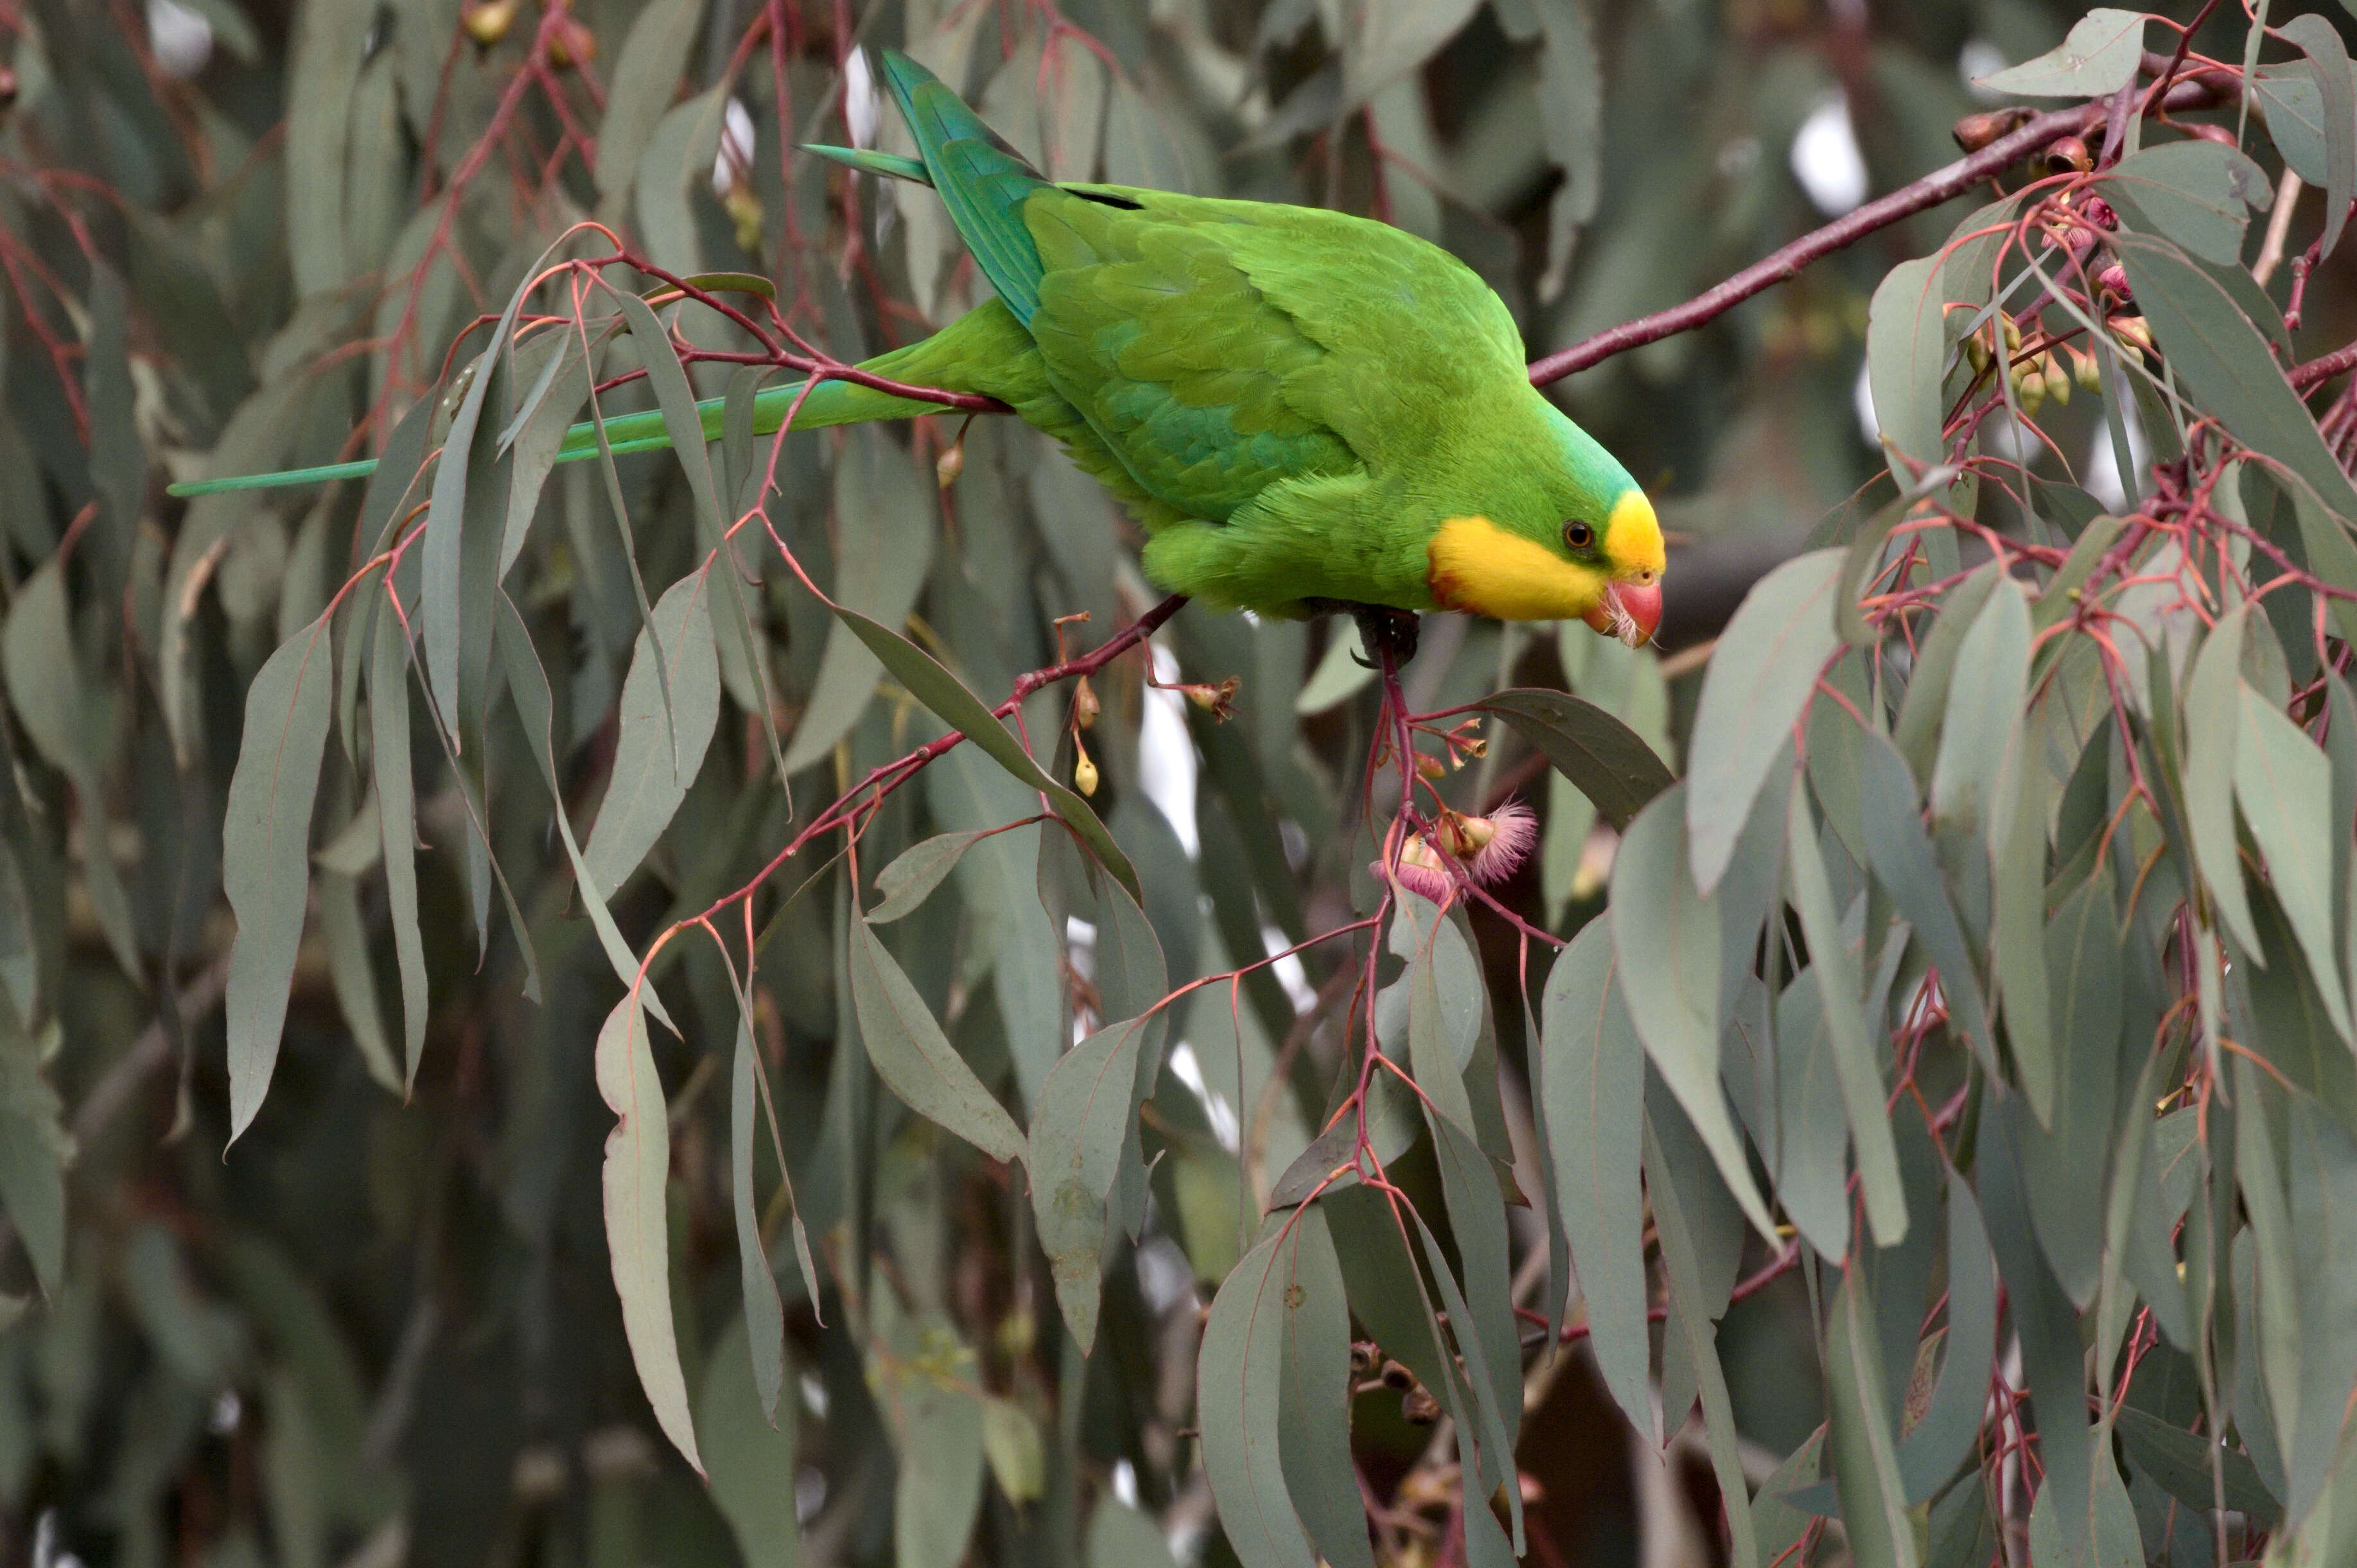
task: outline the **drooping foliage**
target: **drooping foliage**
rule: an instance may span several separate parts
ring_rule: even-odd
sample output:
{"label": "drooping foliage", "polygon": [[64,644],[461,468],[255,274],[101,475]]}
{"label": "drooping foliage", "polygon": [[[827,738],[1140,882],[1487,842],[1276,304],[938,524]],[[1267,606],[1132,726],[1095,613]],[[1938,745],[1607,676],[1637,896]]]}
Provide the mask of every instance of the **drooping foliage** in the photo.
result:
{"label": "drooping foliage", "polygon": [[[2341,13],[2178,17],[1934,4],[1889,16],[1552,0],[1129,5],[296,0],[154,5],[0,14],[17,87],[1,160],[0,585],[0,1541],[38,1562],[983,1563],[1366,1565],[1636,1561],[1637,1541],[1744,1565],[2340,1563],[2357,1553],[2357,389],[2339,252],[2357,186],[2357,100]],[[932,195],[794,153],[813,137],[905,154],[865,49],[905,46],[1051,175],[1347,207],[1450,242],[1516,307],[1534,359],[1679,303],[1843,205],[1806,148],[1855,129],[1878,192],[1992,146],[1975,177],[1852,220],[1797,281],[1563,383],[1566,404],[1660,491],[1676,652],[1432,617],[1405,669],[1368,657],[1349,624],[1254,621],[1157,600],[1128,521],[1051,446],[1001,417],[754,437],[754,394],[913,338],[988,295]],[[375,469],[303,490],[167,498],[164,482],[376,458]],[[678,449],[554,462],[567,426],[654,415]]]}

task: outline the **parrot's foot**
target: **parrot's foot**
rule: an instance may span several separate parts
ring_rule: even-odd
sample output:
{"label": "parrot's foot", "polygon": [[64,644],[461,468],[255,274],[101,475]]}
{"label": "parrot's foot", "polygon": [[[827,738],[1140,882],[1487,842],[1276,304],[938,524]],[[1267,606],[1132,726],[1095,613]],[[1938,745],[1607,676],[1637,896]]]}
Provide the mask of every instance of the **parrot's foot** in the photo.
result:
{"label": "parrot's foot", "polygon": [[1420,622],[1417,614],[1388,607],[1342,602],[1319,607],[1350,612],[1356,620],[1362,647],[1380,660],[1387,660],[1394,671],[1403,666],[1414,657],[1417,648]]}

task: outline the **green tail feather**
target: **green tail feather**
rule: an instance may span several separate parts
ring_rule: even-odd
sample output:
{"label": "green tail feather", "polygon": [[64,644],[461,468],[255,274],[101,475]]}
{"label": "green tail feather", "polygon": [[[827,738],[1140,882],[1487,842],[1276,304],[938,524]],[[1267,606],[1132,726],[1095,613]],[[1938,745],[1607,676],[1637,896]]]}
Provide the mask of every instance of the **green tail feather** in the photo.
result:
{"label": "green tail feather", "polygon": [[985,124],[963,101],[922,66],[895,50],[883,52],[883,73],[953,223],[983,273],[1019,322],[1028,326],[1037,308],[1043,267],[1037,246],[1022,217],[1023,205],[1048,181]]}
{"label": "green tail feather", "polygon": [[[905,56],[888,49],[882,71],[922,154],[922,163],[869,150],[813,145],[811,151],[864,171],[933,184],[980,268],[1017,320],[1027,326],[1037,306],[1042,263],[1022,215],[1023,205],[1048,182],[928,70]],[[915,384],[973,391],[975,371],[995,366],[1000,373],[1030,347],[1028,337],[1002,316],[978,311],[931,339],[870,360],[861,368]],[[796,413],[797,430],[935,413],[941,405],[884,393],[848,381],[824,381],[813,390]],[[370,476],[377,467],[373,459],[317,467],[183,482],[168,488],[178,497],[316,484]],[[607,443],[616,456],[666,448],[671,443],[660,413],[647,412],[607,420]],[[798,384],[765,390],[755,398],[755,433],[773,434],[802,390]],[[585,459],[598,452],[596,428],[586,423],[571,427],[558,449],[558,462]],[[720,439],[726,400],[713,399],[696,405],[706,441]]]}
{"label": "green tail feather", "polygon": [[931,178],[924,165],[919,160],[866,149],[845,148],[820,144],[802,144],[802,150],[861,171],[931,186]]}
{"label": "green tail feather", "polygon": [[[896,396],[851,382],[828,380],[813,390],[794,416],[796,430],[829,426],[938,412],[940,405]],[[185,482],[169,486],[169,495],[190,498],[224,492],[309,485],[371,476],[378,466],[375,459],[321,467]],[[608,446],[617,456],[669,448],[672,443],[659,411],[611,417],[605,422]],[[761,391],[755,399],[755,435],[772,435],[783,421],[803,383]],[[586,422],[569,428],[554,459],[561,463],[594,457],[598,452],[596,425]],[[721,439],[726,399],[713,399],[696,404],[706,441]],[[908,351],[884,359],[896,361]]]}

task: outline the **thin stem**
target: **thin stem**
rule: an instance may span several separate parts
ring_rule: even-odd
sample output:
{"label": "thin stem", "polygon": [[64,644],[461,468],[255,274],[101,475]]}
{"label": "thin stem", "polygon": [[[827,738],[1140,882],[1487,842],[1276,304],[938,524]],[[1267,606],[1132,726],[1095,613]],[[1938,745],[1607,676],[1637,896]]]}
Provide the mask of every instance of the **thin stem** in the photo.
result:
{"label": "thin stem", "polygon": [[[2109,106],[2101,103],[2039,114],[1985,148],[1859,208],[1795,241],[1683,304],[1602,331],[1530,364],[1532,383],[1543,386],[1638,347],[1703,326],[1749,297],[1794,276],[1811,263],[1904,219],[1948,201],[2068,134],[2083,134],[2104,120]],[[2222,89],[2206,79],[2176,83],[2161,97],[2161,107],[2172,109],[2201,108],[2218,102]]]}

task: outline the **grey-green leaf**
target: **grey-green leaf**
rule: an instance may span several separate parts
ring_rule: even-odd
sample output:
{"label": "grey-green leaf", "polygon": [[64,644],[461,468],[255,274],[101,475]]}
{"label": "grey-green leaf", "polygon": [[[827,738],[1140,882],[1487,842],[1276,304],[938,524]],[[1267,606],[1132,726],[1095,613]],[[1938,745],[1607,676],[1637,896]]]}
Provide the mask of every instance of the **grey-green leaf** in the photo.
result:
{"label": "grey-green leaf", "polygon": [[1647,1303],[1640,1182],[1643,1082],[1642,1047],[1617,985],[1609,921],[1595,919],[1583,929],[1548,974],[1544,994],[1538,1094],[1544,1099],[1550,1158],[1598,1370],[1621,1410],[1641,1433],[1656,1428],[1647,1380]]}
{"label": "grey-green leaf", "polygon": [[1789,886],[1815,972],[1843,1105],[1853,1139],[1868,1220],[1878,1246],[1893,1246],[1905,1236],[1910,1223],[1874,1042],[1877,1034],[1867,1016],[1860,967],[1844,933],[1803,790],[1794,789],[1790,797],[1786,840]]}
{"label": "grey-green leaf", "polygon": [[232,1141],[250,1125],[265,1095],[275,1062],[303,927],[308,883],[308,830],[332,706],[333,666],[327,618],[323,617],[273,653],[249,686],[243,735],[225,807],[222,885],[238,921],[226,995]]}
{"label": "grey-green leaf", "polygon": [[1697,892],[1687,857],[1684,826],[1689,781],[1664,792],[1632,823],[1615,858],[1609,912],[1621,994],[1648,1054],[1708,1147],[1727,1186],[1762,1236],[1774,1240],[1775,1227],[1753,1182],[1741,1138],[1730,1118],[1719,1076],[1720,916],[1714,901]]}
{"label": "grey-green leaf", "polygon": [[1996,1288],[1990,1250],[1977,1202],[1963,1178],[1951,1175],[1948,1186],[1948,1316],[1943,1363],[1923,1412],[1896,1451],[1910,1506],[1930,1498],[1953,1477],[1978,1434],[1987,1398],[1996,1326]]}
{"label": "grey-green leaf", "polygon": [[2233,788],[2244,819],[2265,858],[2274,887],[2309,962],[2329,1017],[2345,1042],[2352,1038],[2347,987],[2342,980],[2332,900],[2330,856],[2318,854],[2318,846],[2330,842],[2330,768],[2323,752],[2284,713],[2246,685],[2238,682],[2240,706]]}
{"label": "grey-green leaf", "polygon": [[2001,575],[1964,637],[1951,680],[1931,789],[1933,820],[1973,827],[1992,845],[2005,842],[2014,794],[2010,775],[2019,764],[2022,736],[2022,708],[2029,671],[2031,628],[2027,599],[2016,579]]}
{"label": "grey-green leaf", "polygon": [[42,1073],[40,1040],[20,1028],[14,1018],[0,1011],[0,1202],[22,1240],[44,1294],[54,1301],[65,1283],[64,1266],[66,1234],[64,1165],[75,1145],[61,1123],[61,1101]]}
{"label": "grey-green leaf", "polygon": [[872,925],[895,921],[918,908],[955,868],[970,846],[998,830],[986,828],[938,835],[920,841],[899,854],[876,875],[876,888],[886,897],[865,916]]}
{"label": "grey-green leaf", "polygon": [[1639,811],[1673,782],[1674,775],[1650,746],[1622,721],[1594,703],[1566,693],[1536,689],[1515,689],[1496,693],[1474,707],[1497,714],[1583,793],[1615,829],[1625,829]]}
{"label": "grey-green leaf", "polygon": [[2233,785],[2240,719],[2239,676],[2248,610],[2241,605],[2218,618],[2195,658],[2183,693],[2182,803],[2193,859],[2212,894],[2218,918],[2245,952],[2256,955],[2259,950],[2239,859],[2234,823]]}
{"label": "grey-green leaf", "polygon": [[1885,1381],[1871,1305],[1866,1301],[1862,1278],[1855,1272],[1848,1275],[1828,1308],[1824,1355],[1830,1423],[1828,1449],[1851,1552],[1860,1568],[1912,1568],[1919,1559],[1884,1393]]}
{"label": "grey-green leaf", "polygon": [[713,1501],[728,1523],[747,1568],[797,1568],[802,1558],[796,1503],[797,1424],[791,1402],[775,1423],[765,1412],[748,1372],[748,1337],[744,1323],[731,1319],[707,1358],[694,1418],[702,1438]]}
{"label": "grey-green leaf", "polygon": [[2346,222],[2352,197],[2357,195],[2357,82],[2352,82],[2352,64],[2346,45],[2333,24],[2322,16],[2309,13],[2285,19],[2278,30],[2283,38],[2303,50],[2319,91],[2325,188],[2324,229],[2319,242],[2324,256],[2332,253]]}
{"label": "grey-green leaf", "polygon": [[1107,1205],[1130,1130],[1138,1057],[1156,1019],[1134,1017],[1106,1026],[1058,1059],[1031,1111],[1031,1135],[1028,1154],[1034,1213],[1041,1244],[1049,1260],[1060,1307],[1076,1342],[1086,1351],[1094,1345]]}
{"label": "grey-green leaf", "polygon": [[2357,495],[2260,332],[2245,317],[2222,285],[2168,242],[2123,231],[2112,242],[2169,366],[2193,401],[2214,416],[2240,441],[2288,467],[2330,510],[2344,518],[2357,515]]}
{"label": "grey-green leaf", "polygon": [[1841,645],[1831,614],[1845,552],[1830,549],[1805,553],[1776,568],[1753,586],[1722,634],[1706,672],[1689,748],[1689,772],[1683,806],[1691,848],[1694,886],[1706,894],[1717,888],[1768,772],[1805,710],[1820,674]]}
{"label": "grey-green leaf", "polygon": [[[701,570],[675,582],[655,607],[651,626],[640,632],[620,702],[619,733],[608,785],[584,851],[584,860],[601,898],[614,895],[661,837],[702,766],[718,721],[720,688],[710,603],[712,572]],[[670,691],[667,713],[662,682],[653,664],[665,660]]]}
{"label": "grey-green leaf", "polygon": [[1004,767],[1017,779],[1046,794],[1059,813],[1135,900],[1140,887],[1134,867],[1096,813],[1078,793],[1049,777],[1021,744],[955,676],[914,644],[857,611],[837,605],[834,611],[920,702]]}
{"label": "grey-green leaf", "polygon": [[1351,1324],[1340,1266],[1323,1210],[1312,1203],[1297,1217],[1290,1287],[1285,1296],[1284,1388],[1279,1412],[1280,1454],[1285,1480],[1298,1517],[1324,1561],[1334,1568],[1375,1568],[1350,1440],[1352,1376],[1350,1356]]}
{"label": "grey-green leaf", "polygon": [[1876,289],[1869,306],[1867,355],[1875,420],[1888,446],[1890,471],[1902,490],[1913,489],[1920,472],[1941,463],[1944,456],[1943,389],[1945,360],[1943,260],[1938,255],[1902,262],[1891,268]]}
{"label": "grey-green leaf", "polygon": [[393,931],[403,1001],[404,1044],[404,1087],[414,1085],[424,1046],[429,998],[419,911],[414,779],[411,770],[407,647],[399,619],[380,605],[371,642],[369,688],[371,757],[385,865],[388,913]]}
{"label": "grey-green leaf", "polygon": [[1241,1260],[1220,1287],[1207,1319],[1198,1358],[1197,1415],[1205,1472],[1227,1541],[1243,1568],[1314,1568],[1317,1560],[1288,1496],[1281,1458],[1280,1408],[1285,1391],[1282,1366],[1295,1240],[1288,1213]]}
{"label": "grey-green leaf", "polygon": [[596,180],[600,194],[611,198],[630,185],[655,125],[676,94],[705,8],[704,0],[653,0],[636,15],[616,59],[607,97],[606,113],[597,129]]}
{"label": "grey-green leaf", "polygon": [[2173,241],[2190,253],[2223,267],[2238,263],[2251,209],[2266,209],[2273,202],[2272,188],[2260,166],[2237,149],[2198,138],[2149,147],[2123,159],[2102,182],[2101,190],[2134,228]]}
{"label": "grey-green leaf", "polygon": [[1978,79],[1979,85],[1992,91],[2041,97],[2098,98],[2119,90],[2133,80],[2141,62],[2146,15],[2123,9],[2099,8],[2091,11],[2072,27],[2061,45],[2035,59]]}
{"label": "grey-green leaf", "polygon": [[754,1162],[759,1065],[749,1018],[741,1012],[735,1044],[730,1103],[731,1205],[737,1245],[745,1335],[759,1411],[767,1423],[776,1424],[784,1372],[784,1328],[781,1302],[762,1235],[756,1205]]}
{"label": "grey-green leaf", "polygon": [[921,996],[864,920],[850,922],[849,975],[862,1038],[877,1073],[909,1107],[1002,1162],[1018,1161],[1025,1154],[1024,1135],[950,1043]]}
{"label": "grey-green leaf", "polygon": [[1878,732],[1864,734],[1860,777],[1863,827],[1870,869],[1899,907],[1938,969],[1952,1023],[1991,1070],[1996,1060],[1979,985],[1956,912],[1944,885],[1920,813],[1913,778],[1894,745]]}

